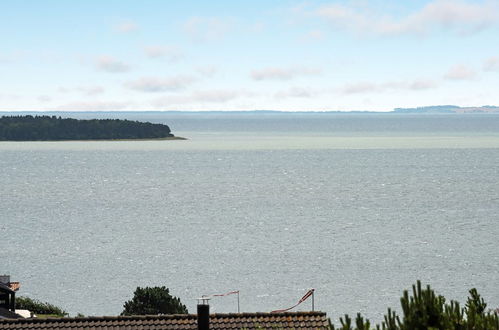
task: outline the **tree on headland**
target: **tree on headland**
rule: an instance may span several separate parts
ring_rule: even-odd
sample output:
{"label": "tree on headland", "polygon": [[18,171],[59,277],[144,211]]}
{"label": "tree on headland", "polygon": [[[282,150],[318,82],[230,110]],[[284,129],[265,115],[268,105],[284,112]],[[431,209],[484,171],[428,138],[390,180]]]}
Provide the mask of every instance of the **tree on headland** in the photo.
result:
{"label": "tree on headland", "polygon": [[172,137],[174,136],[167,125],[144,122],[114,119],[103,119],[81,120],[51,116],[8,116],[0,117],[0,141],[38,141],[61,140],[95,140],[118,139],[151,139]]}
{"label": "tree on headland", "polygon": [[185,305],[183,305],[178,297],[171,296],[167,287],[164,286],[160,287],[147,287],[143,288],[139,287],[135,290],[133,298],[124,304],[124,309],[121,315],[147,315],[170,314],[187,314],[188,311]]}

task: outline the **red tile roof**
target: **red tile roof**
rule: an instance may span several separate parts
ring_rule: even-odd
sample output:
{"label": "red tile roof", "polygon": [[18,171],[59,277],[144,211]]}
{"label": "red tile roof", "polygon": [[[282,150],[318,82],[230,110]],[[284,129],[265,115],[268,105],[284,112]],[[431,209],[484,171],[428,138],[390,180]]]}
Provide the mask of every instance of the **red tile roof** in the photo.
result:
{"label": "red tile roof", "polygon": [[[35,329],[60,330],[64,329],[79,330],[107,330],[130,329],[153,330],[183,330],[197,330],[197,316],[193,314],[185,315],[164,315],[97,317],[33,319],[8,319],[0,320],[0,330],[23,329]],[[258,313],[210,314],[210,329],[215,330],[244,329],[250,330],[255,329],[268,329],[323,330],[328,329],[329,322],[324,312],[291,312],[289,313]]]}
{"label": "red tile roof", "polygon": [[11,290],[15,291],[19,290],[20,286],[20,282],[9,282],[8,285],[9,286]]}

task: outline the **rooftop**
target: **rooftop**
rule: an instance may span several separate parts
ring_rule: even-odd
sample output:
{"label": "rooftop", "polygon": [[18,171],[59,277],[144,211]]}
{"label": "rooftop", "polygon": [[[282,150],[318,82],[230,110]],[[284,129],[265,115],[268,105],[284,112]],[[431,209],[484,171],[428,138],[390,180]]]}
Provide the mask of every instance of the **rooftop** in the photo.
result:
{"label": "rooftop", "polygon": [[[197,329],[197,317],[194,313],[184,315],[161,315],[127,316],[87,317],[65,318],[31,319],[6,319],[0,320],[0,330],[9,329],[50,329],[57,330],[61,329],[82,330],[102,330],[135,329],[150,330]],[[324,312],[289,312],[287,313],[244,313],[210,314],[210,329],[216,330],[235,329],[291,329],[298,330],[329,329],[329,322]]]}

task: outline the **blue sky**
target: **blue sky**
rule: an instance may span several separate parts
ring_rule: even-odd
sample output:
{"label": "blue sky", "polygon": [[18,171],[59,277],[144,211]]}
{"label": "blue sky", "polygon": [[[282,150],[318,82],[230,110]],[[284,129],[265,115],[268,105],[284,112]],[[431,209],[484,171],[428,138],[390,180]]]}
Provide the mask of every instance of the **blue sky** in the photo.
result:
{"label": "blue sky", "polygon": [[1,0],[0,8],[0,110],[98,110],[250,110],[265,109],[288,110],[363,110],[388,111],[394,108],[444,104],[467,106],[499,105],[499,1],[418,0],[402,1],[173,1],[90,0],[82,1],[52,0]]}

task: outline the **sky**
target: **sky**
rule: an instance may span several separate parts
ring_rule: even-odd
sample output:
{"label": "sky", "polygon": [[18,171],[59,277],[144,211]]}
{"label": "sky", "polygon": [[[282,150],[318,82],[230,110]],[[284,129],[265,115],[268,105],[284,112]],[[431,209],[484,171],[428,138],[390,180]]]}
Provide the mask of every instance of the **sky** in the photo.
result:
{"label": "sky", "polygon": [[335,111],[359,110],[390,111],[394,108],[449,104],[464,106],[499,105],[499,0],[470,1],[452,0],[317,1],[265,0],[238,1],[230,0],[206,1],[182,0],[92,0],[78,1],[56,0],[0,0],[0,111],[38,111],[237,110]]}

